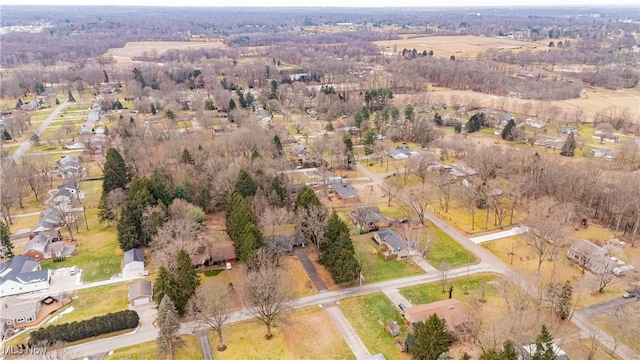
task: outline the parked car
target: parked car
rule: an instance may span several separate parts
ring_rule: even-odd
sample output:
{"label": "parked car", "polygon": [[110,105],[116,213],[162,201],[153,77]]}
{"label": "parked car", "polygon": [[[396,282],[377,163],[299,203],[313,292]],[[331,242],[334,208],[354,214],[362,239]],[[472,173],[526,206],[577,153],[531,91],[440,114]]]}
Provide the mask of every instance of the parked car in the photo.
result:
{"label": "parked car", "polygon": [[636,292],[632,292],[634,291],[630,292],[624,292],[623,294],[623,298],[631,298],[636,297]]}
{"label": "parked car", "polygon": [[401,303],[398,305],[400,309],[404,312],[406,308],[406,305],[405,305]]}
{"label": "parked car", "polygon": [[232,264],[230,262],[226,262],[225,266],[227,270],[231,270],[232,268]]}
{"label": "parked car", "polygon": [[71,274],[69,275],[75,275],[77,272],[77,266],[72,266],[69,273]]}

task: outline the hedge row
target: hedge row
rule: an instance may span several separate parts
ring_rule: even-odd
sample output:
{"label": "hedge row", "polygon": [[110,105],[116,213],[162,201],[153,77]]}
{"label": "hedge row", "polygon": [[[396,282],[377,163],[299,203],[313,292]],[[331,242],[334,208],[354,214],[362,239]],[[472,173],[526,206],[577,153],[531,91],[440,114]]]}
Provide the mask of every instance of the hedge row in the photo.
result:
{"label": "hedge row", "polygon": [[135,328],[139,322],[139,316],[135,311],[129,310],[126,310],[115,313],[110,313],[106,315],[94,317],[90,319],[82,321],[50,326],[33,331],[30,335],[29,346],[52,344],[57,341],[66,342],[71,342],[112,332],[126,329]]}

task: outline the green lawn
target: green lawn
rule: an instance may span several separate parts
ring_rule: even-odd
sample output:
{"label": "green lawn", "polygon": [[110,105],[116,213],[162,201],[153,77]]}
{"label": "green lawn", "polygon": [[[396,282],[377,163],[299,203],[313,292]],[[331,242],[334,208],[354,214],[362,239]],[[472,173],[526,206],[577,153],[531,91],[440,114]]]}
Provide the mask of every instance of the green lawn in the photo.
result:
{"label": "green lawn", "polygon": [[366,258],[366,264],[363,273],[365,279],[364,283],[372,283],[391,279],[400,278],[416,275],[424,274],[424,271],[419,267],[406,260],[386,259],[378,252],[379,246],[373,243],[370,238],[374,233],[368,233],[363,235],[351,236],[357,251],[362,252]]}
{"label": "green lawn", "polygon": [[75,291],[72,294],[73,301],[63,309],[59,310],[60,313],[70,306],[75,309],[71,312],[63,315],[57,320],[50,324],[55,324],[70,323],[76,321],[86,320],[96,316],[103,315],[128,309],[128,292],[131,282],[126,282],[113,285],[97,287]]}
{"label": "green lawn", "polygon": [[435,238],[430,251],[429,261],[432,265],[441,270],[445,262],[449,264],[450,268],[454,268],[469,264],[477,263],[477,259],[474,255],[467,251],[446,233],[430,223],[430,226],[432,233]]}
{"label": "green lawn", "polygon": [[[74,236],[76,240],[78,254],[74,256],[69,257],[67,261],[55,263],[50,260],[43,261],[41,264],[43,269],[55,269],[75,265],[82,269],[82,282],[91,282],[108,279],[112,276],[121,272],[121,264],[123,253],[118,244],[115,226],[107,227],[106,224],[100,224],[97,219],[97,208],[90,208],[86,211],[88,219],[89,231],[87,231],[83,220],[78,223],[78,232],[73,226]],[[68,238],[68,232],[64,228],[62,231],[64,236]]]}
{"label": "green lawn", "polygon": [[382,353],[386,359],[409,359],[408,355],[400,351],[394,343],[394,338],[390,333],[385,330],[385,323],[394,320],[401,326],[400,338],[406,338],[408,331],[402,320],[399,310],[397,310],[392,302],[382,293],[375,294],[348,299],[340,301],[339,307],[371,354],[375,354]]}
{"label": "green lawn", "polygon": [[486,296],[491,295],[496,293],[496,289],[487,283],[495,280],[498,277],[495,275],[476,275],[468,277],[461,277],[447,281],[445,288],[446,292],[442,292],[442,283],[440,282],[426,284],[409,287],[401,288],[400,293],[413,304],[423,304],[448,299],[448,288],[453,285],[453,297],[462,301],[466,299],[471,299],[476,298],[480,299]]}
{"label": "green lawn", "polygon": [[[123,348],[114,351],[113,354],[107,357],[110,360],[150,360],[161,359],[162,357],[158,355],[156,342],[152,341]],[[182,344],[175,351],[173,359],[188,360],[199,360],[203,358],[200,348],[199,340],[194,336],[183,335],[179,338],[182,340]]]}

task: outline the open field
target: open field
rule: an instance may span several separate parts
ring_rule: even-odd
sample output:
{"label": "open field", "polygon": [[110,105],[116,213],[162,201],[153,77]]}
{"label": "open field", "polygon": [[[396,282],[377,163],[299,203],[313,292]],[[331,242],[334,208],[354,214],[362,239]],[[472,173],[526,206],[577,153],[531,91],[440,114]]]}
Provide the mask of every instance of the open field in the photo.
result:
{"label": "open field", "polygon": [[363,271],[363,275],[365,279],[364,283],[370,283],[392,279],[406,277],[425,273],[421,268],[416,265],[409,259],[400,260],[392,259],[385,259],[379,252],[379,247],[370,239],[373,233],[351,236],[357,252],[361,252],[365,258],[365,266]]}
{"label": "open field", "polygon": [[507,38],[491,37],[469,36],[427,36],[423,37],[406,37],[401,39],[393,40],[374,41],[373,43],[383,48],[385,52],[399,51],[405,48],[409,50],[415,49],[420,52],[433,50],[435,56],[449,57],[452,55],[463,58],[476,58],[479,52],[484,52],[490,49],[505,50],[524,50],[545,51],[548,47],[548,42],[545,44],[518,40]]}
{"label": "open field", "polygon": [[413,304],[423,304],[448,299],[448,291],[450,286],[453,286],[453,297],[470,305],[472,304],[473,300],[495,295],[498,291],[490,284],[497,279],[497,275],[475,275],[468,277],[461,277],[447,281],[444,287],[446,291],[442,291],[443,286],[441,282],[415,286],[400,289],[400,293]]}
{"label": "open field", "polygon": [[215,41],[201,42],[191,42],[169,41],[153,41],[129,42],[122,48],[112,48],[107,51],[107,55],[111,55],[117,60],[130,60],[135,57],[142,56],[145,52],[150,53],[154,50],[160,55],[172,49],[181,50],[209,49],[226,48],[226,46],[222,41],[213,40]]}
{"label": "open field", "polygon": [[113,285],[90,288],[76,291],[72,293],[72,302],[58,312],[61,312],[70,307],[74,307],[72,312],[62,315],[59,319],[49,324],[55,324],[70,323],[76,321],[86,320],[96,316],[103,315],[128,309],[128,292],[131,282],[126,282]]}
{"label": "open field", "polygon": [[311,359],[315,358],[330,359],[352,359],[353,355],[326,312],[319,308],[304,308],[287,315],[276,325],[272,327],[273,339],[265,340],[266,326],[255,320],[225,326],[223,330],[223,339],[228,348],[223,352],[216,351],[217,333],[211,332],[209,336],[214,352],[214,359]]}
{"label": "open field", "polygon": [[388,321],[395,320],[400,326],[401,330],[399,337],[406,338],[408,329],[404,324],[399,311],[389,299],[382,292],[370,295],[346,299],[339,303],[339,307],[371,354],[382,353],[386,359],[410,359],[409,355],[400,351],[394,343],[394,338],[390,333],[385,330],[385,325]]}

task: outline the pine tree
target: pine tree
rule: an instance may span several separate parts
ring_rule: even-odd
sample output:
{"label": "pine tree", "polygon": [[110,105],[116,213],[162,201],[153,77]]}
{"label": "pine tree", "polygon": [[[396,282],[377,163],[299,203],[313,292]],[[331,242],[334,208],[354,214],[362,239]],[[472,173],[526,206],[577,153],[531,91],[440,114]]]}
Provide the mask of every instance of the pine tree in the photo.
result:
{"label": "pine tree", "polygon": [[239,245],[237,249],[238,260],[245,262],[248,261],[255,250],[259,249],[262,245],[262,236],[256,224],[252,222],[245,225]]}
{"label": "pine tree", "polygon": [[159,305],[165,295],[172,294],[175,292],[172,288],[172,281],[171,276],[166,268],[160,267],[158,274],[154,282],[153,289],[153,296],[157,304]]}
{"label": "pine tree", "polygon": [[193,295],[200,284],[199,278],[191,261],[190,257],[186,251],[180,250],[177,256],[177,262],[178,266],[172,282],[174,286],[172,287],[177,291],[171,296],[174,301],[176,309],[179,315],[184,315],[188,301]]}
{"label": "pine tree", "polygon": [[503,129],[501,136],[504,140],[510,141],[514,141],[516,137],[515,130],[516,127],[513,119],[510,119],[507,124]]}
{"label": "pine tree", "polygon": [[230,99],[228,105],[228,112],[230,112],[236,109],[237,106],[236,105],[235,101],[232,99]]}
{"label": "pine tree", "polygon": [[275,149],[274,154],[274,156],[278,157],[283,155],[283,146],[279,136],[277,135],[275,135],[273,139],[273,144]]}
{"label": "pine tree", "polygon": [[157,109],[155,105],[153,104],[155,103],[151,103],[151,105],[150,110],[152,115],[156,115],[157,113]]}
{"label": "pine tree", "polygon": [[518,360],[519,358],[518,353],[514,344],[512,340],[508,340],[504,343],[503,347],[502,351],[501,351],[499,360]]}
{"label": "pine tree", "polygon": [[170,188],[170,181],[168,176],[163,170],[159,168],[155,168],[151,177],[148,184],[149,185],[149,189],[154,199],[161,201],[166,207],[171,203],[172,199],[172,192]]}
{"label": "pine tree", "polygon": [[8,226],[4,222],[0,222],[0,258],[10,258],[14,256],[13,251],[14,247],[10,239],[10,230]]}
{"label": "pine tree", "polygon": [[434,115],[434,121],[437,126],[443,126],[444,124],[444,122],[441,116],[436,112]]}
{"label": "pine tree", "polygon": [[473,115],[467,123],[465,127],[466,129],[469,133],[479,131],[484,125],[485,120],[485,116],[484,113],[478,113]]}
{"label": "pine tree", "polygon": [[178,320],[177,312],[174,304],[168,296],[164,296],[158,308],[158,315],[156,323],[158,328],[157,346],[159,354],[164,356],[169,355],[172,359],[176,343],[176,336],[180,328],[180,324]]}
{"label": "pine tree", "polygon": [[232,195],[231,199],[227,205],[226,212],[226,228],[229,236],[237,248],[242,241],[241,237],[245,227],[249,223],[256,223],[255,218],[246,200],[240,193],[234,192]]}
{"label": "pine tree", "polygon": [[240,193],[244,197],[254,196],[257,192],[258,186],[256,182],[252,178],[246,170],[241,170],[238,178],[235,185],[234,191]]}
{"label": "pine tree", "polygon": [[567,139],[562,148],[560,154],[562,156],[574,156],[576,145],[575,137],[573,132],[570,132],[567,137]]}
{"label": "pine tree", "polygon": [[294,207],[294,211],[298,211],[299,208],[307,208],[312,205],[320,205],[320,201],[313,190],[309,186],[304,186],[298,193],[296,197]]}
{"label": "pine tree", "polygon": [[557,357],[554,351],[553,337],[552,336],[545,325],[542,325],[540,334],[536,340],[534,352],[531,357],[532,360],[555,360]]}
{"label": "pine tree", "polygon": [[17,103],[15,108],[17,109],[21,109],[20,108],[23,104],[22,100],[20,99],[22,98],[18,98]]}
{"label": "pine tree", "polygon": [[407,339],[408,346],[413,359],[428,360],[437,360],[440,355],[447,352],[450,346],[449,340],[449,336],[445,322],[438,317],[437,314],[433,314],[423,324],[422,322],[413,324],[414,333],[409,335]]}
{"label": "pine tree", "polygon": [[102,187],[102,191],[103,195],[107,195],[111,191],[118,188],[125,188],[129,181],[129,176],[125,162],[120,153],[114,148],[108,148],[106,156],[106,160],[104,166],[104,175]]}
{"label": "pine tree", "polygon": [[68,102],[74,102],[76,101],[72,94],[71,90],[69,90],[68,93]]}
{"label": "pine tree", "polygon": [[571,311],[573,303],[573,288],[570,282],[567,280],[562,286],[556,309],[555,311],[559,318],[563,320],[569,319],[571,315]]}

